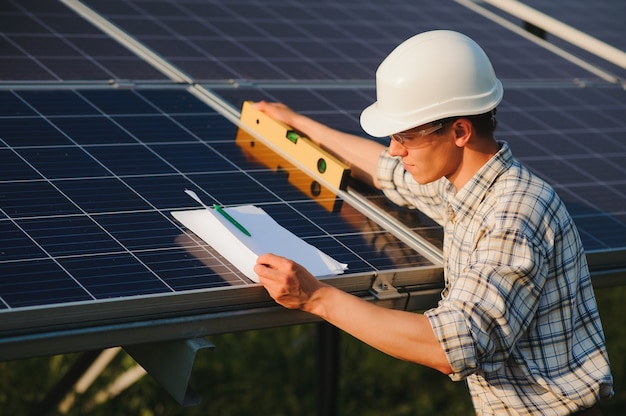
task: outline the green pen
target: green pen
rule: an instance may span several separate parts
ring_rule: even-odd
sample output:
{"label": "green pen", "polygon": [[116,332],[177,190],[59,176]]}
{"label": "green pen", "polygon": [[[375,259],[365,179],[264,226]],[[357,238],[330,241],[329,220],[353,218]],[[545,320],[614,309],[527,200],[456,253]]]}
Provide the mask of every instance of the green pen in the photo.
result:
{"label": "green pen", "polygon": [[231,223],[235,226],[246,235],[251,237],[251,235],[249,231],[238,222],[231,216],[220,206],[214,203],[213,208],[223,216]]}

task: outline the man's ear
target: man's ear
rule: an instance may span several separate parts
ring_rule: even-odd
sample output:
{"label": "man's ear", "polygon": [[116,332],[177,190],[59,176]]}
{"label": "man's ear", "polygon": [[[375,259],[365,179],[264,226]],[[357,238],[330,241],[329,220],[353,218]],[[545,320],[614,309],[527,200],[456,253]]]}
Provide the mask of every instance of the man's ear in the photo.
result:
{"label": "man's ear", "polygon": [[462,147],[466,146],[473,133],[473,124],[466,118],[459,118],[454,121],[451,127],[454,137],[455,143],[458,147]]}

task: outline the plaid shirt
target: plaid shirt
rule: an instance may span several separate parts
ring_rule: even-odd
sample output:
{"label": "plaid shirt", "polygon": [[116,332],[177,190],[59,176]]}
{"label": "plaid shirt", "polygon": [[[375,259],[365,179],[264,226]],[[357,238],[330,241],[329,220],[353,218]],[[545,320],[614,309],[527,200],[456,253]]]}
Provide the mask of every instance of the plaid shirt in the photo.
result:
{"label": "plaid shirt", "polygon": [[445,351],[453,372],[450,377],[454,380],[466,379],[477,414],[491,415],[518,414],[565,415],[593,405],[601,398],[613,395],[612,380],[603,332],[582,244],[576,228],[564,205],[552,188],[516,161],[506,143],[501,143],[501,150],[458,192],[445,178],[427,185],[417,184],[399,161],[384,152],[379,158],[378,179],[386,196],[399,205],[415,207],[430,216],[444,228],[444,272],[445,286],[438,306],[426,312],[435,334]]}

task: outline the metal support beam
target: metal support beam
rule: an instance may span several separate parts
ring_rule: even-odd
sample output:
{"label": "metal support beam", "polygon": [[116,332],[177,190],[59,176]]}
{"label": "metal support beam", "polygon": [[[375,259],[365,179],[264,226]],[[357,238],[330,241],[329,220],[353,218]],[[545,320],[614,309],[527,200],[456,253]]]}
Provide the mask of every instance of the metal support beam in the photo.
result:
{"label": "metal support beam", "polygon": [[124,350],[155,379],[183,406],[192,406],[198,404],[201,400],[200,396],[192,390],[188,386],[196,355],[199,350],[207,348],[213,349],[216,347],[204,338],[194,338],[196,339],[170,341],[124,346]]}
{"label": "metal support beam", "polygon": [[316,323],[316,387],[317,395],[316,399],[317,411],[317,416],[334,416],[338,414],[337,404],[338,400],[339,355],[339,348],[340,330],[329,323],[324,322]]}

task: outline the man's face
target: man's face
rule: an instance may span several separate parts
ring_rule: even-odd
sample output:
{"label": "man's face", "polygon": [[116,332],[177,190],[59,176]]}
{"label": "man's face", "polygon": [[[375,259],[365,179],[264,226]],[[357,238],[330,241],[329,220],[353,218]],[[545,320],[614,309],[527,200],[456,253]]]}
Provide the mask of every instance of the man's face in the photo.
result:
{"label": "man's face", "polygon": [[459,170],[462,159],[462,149],[455,145],[453,128],[449,125],[440,125],[436,123],[429,123],[392,136],[388,150],[390,156],[400,157],[406,171],[410,173],[418,183],[423,184],[433,182],[443,177],[452,177]]}

